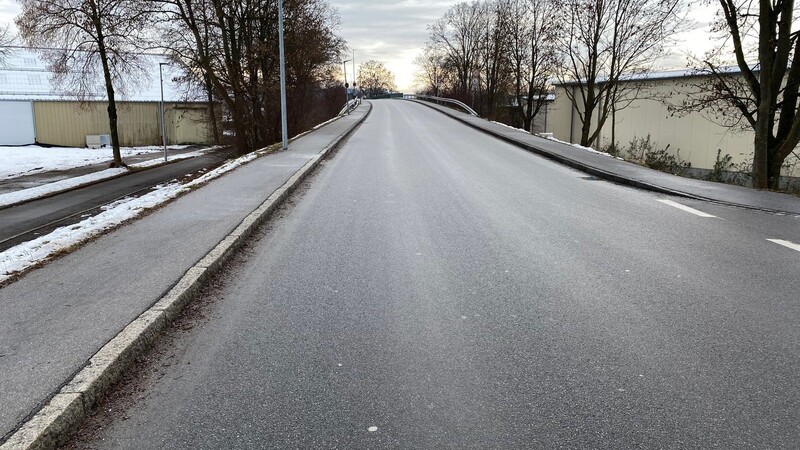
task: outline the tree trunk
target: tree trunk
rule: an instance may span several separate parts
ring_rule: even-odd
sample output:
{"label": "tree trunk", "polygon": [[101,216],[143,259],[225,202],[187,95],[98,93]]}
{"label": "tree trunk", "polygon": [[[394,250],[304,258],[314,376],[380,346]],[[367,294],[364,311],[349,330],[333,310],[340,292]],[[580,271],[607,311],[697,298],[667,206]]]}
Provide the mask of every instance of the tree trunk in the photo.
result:
{"label": "tree trunk", "polygon": [[764,133],[759,133],[758,126],[755,131],[754,148],[754,155],[752,171],[753,188],[760,189],[767,189],[769,180],[768,173],[768,163],[767,159],[768,151],[768,140]]}
{"label": "tree trunk", "polygon": [[779,190],[780,186],[780,181],[781,171],[783,164],[783,160],[777,157],[777,155],[773,155],[768,165],[768,175],[767,173],[768,181],[767,188],[771,190]]}
{"label": "tree trunk", "polygon": [[585,119],[582,124],[581,129],[581,134],[580,145],[585,147],[589,147],[591,143],[590,141],[591,127],[591,115],[593,111],[587,108],[586,112]]}
{"label": "tree trunk", "polygon": [[611,117],[612,121],[611,126],[611,144],[610,148],[611,152],[614,156],[618,156],[618,150],[616,144],[616,114],[617,110],[615,106],[612,106]]}
{"label": "tree trunk", "polygon": [[235,136],[235,142],[238,155],[242,156],[250,152],[248,141],[248,133],[249,133],[247,121],[245,119],[244,109],[245,107],[243,99],[235,97],[234,100],[234,108],[232,112],[234,124]]}
{"label": "tree trunk", "polygon": [[211,126],[213,140],[214,144],[220,144],[221,140],[219,131],[218,126],[216,110],[213,94],[213,89],[210,78],[207,74],[204,77],[209,111]]}
{"label": "tree trunk", "polygon": [[111,167],[126,167],[121,158],[118,130],[118,119],[112,78],[108,58],[103,29],[97,6],[93,0],[91,3],[93,14],[93,24],[97,33],[98,50],[102,64],[105,83],[108,99],[108,105],[107,109],[109,120],[110,134],[112,146],[113,160]]}

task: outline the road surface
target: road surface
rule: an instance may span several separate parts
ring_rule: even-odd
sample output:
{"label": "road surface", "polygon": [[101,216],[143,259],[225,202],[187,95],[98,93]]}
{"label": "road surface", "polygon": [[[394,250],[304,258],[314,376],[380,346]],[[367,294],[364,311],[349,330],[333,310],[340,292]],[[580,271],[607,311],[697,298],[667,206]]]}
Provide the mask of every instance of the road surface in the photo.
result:
{"label": "road surface", "polygon": [[203,318],[190,331],[172,333],[150,365],[152,374],[133,387],[122,412],[113,414],[74,445],[93,448],[743,448],[792,448],[800,445],[800,252],[767,239],[800,243],[800,219],[666,197],[604,182],[540,158],[489,137],[421,105],[399,101],[375,101],[372,115],[295,199],[295,204],[272,222],[213,290]]}

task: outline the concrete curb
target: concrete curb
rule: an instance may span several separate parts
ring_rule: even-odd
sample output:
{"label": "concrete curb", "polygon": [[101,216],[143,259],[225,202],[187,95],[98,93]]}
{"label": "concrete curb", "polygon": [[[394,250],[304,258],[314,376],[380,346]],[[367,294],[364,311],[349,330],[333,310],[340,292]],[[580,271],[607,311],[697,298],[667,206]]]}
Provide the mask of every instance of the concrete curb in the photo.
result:
{"label": "concrete curb", "polygon": [[364,122],[373,108],[369,103],[369,109],[364,116],[337,137],[318,154],[313,157],[257,208],[242,220],[239,225],[207,254],[184,274],[182,278],[162,297],[135,319],[91,357],[85,367],[64,384],[40,410],[35,412],[0,446],[0,450],[37,450],[54,448],[84,419],[98,399],[117,381],[120,376],[155,340],[167,326],[196,295],[207,280],[220,269],[231,256],[246,240],[321,162],[330,153]]}
{"label": "concrete curb", "polygon": [[561,164],[597,177],[619,184],[653,192],[729,206],[771,213],[793,215],[793,212],[760,207],[721,200],[702,196],[682,191],[674,190],[650,183],[625,177],[618,174],[606,171],[575,160],[531,145],[482,127],[419,100],[407,100],[426,106],[443,114],[472,128],[530,152]]}

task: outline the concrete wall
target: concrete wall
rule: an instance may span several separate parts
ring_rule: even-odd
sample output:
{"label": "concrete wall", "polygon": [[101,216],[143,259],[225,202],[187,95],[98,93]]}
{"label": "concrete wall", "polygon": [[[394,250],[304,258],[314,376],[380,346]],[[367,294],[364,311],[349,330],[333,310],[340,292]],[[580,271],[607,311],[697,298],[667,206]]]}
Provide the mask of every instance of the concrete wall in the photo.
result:
{"label": "concrete wall", "polygon": [[[84,147],[86,143],[85,136],[92,134],[110,134],[106,102],[92,102],[82,106],[76,101],[35,101],[34,112],[37,142],[46,144],[77,147]],[[122,146],[156,145],[161,143],[161,135],[159,121],[159,103],[117,102],[119,137]],[[197,143],[210,143],[211,139],[208,122],[204,119],[209,116],[207,107],[200,104],[189,104],[167,103],[165,107],[168,144]]]}
{"label": "concrete wall", "polygon": [[[650,135],[657,148],[665,148],[669,143],[671,152],[675,153],[680,149],[680,157],[691,162],[693,168],[708,169],[713,168],[718,150],[731,155],[735,164],[752,160],[753,135],[749,132],[736,130],[716,124],[703,114],[695,113],[681,117],[671,115],[666,104],[659,100],[641,99],[635,101],[627,108],[617,113],[616,124],[616,143],[626,148],[634,137],[644,137]],[[580,121],[565,93],[565,89],[577,89],[569,86],[559,86],[556,90],[556,99],[552,106],[549,123],[551,132],[560,140],[577,143],[580,139]],[[646,95],[667,99],[670,103],[679,104],[686,95],[689,89],[686,85],[686,80],[654,80],[648,82]],[[610,144],[611,132],[611,117],[601,131],[599,142],[594,145],[595,149]]]}

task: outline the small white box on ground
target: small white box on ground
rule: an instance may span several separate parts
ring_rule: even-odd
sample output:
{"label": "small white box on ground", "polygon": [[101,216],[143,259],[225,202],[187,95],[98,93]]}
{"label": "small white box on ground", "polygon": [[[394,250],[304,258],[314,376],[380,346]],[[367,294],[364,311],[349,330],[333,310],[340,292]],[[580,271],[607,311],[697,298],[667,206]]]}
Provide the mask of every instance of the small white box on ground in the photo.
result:
{"label": "small white box on ground", "polygon": [[100,136],[98,135],[87,135],[86,138],[86,146],[89,148],[99,148],[102,146]]}
{"label": "small white box on ground", "polygon": [[106,134],[101,135],[86,135],[86,146],[89,148],[94,148],[94,149],[103,147],[107,146],[111,144],[110,135]]}

